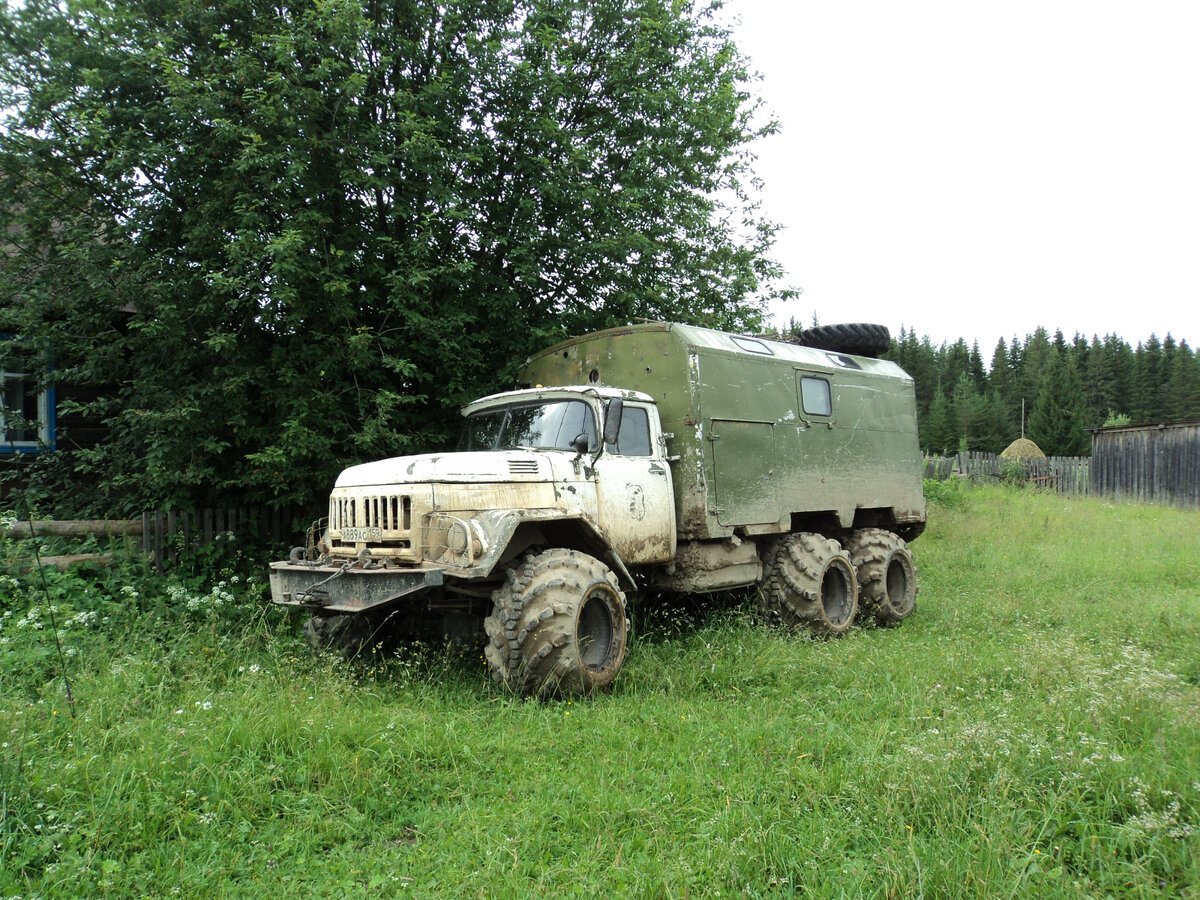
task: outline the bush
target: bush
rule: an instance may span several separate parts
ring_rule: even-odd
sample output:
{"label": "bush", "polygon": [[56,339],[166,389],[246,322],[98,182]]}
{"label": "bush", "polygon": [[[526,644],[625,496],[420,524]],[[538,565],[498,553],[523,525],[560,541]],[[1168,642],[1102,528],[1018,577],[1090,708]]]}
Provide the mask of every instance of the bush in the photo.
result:
{"label": "bush", "polygon": [[923,479],[923,490],[926,501],[932,504],[952,509],[961,508],[965,501],[965,479],[953,477],[942,481],[934,479]]}
{"label": "bush", "polygon": [[1018,459],[1003,459],[999,468],[999,478],[1002,483],[1014,487],[1024,487],[1028,482],[1028,477],[1025,465]]}

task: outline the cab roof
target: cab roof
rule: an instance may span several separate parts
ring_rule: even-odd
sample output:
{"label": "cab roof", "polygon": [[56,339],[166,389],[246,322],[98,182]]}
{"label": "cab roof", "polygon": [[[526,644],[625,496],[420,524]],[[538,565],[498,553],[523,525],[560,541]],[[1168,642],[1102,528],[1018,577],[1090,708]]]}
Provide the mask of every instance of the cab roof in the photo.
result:
{"label": "cab roof", "polygon": [[654,399],[649,395],[638,391],[594,385],[543,387],[539,386],[489,395],[474,401],[461,408],[462,415],[467,416],[485,409],[510,405],[515,403],[546,400],[591,399],[602,401],[618,398],[627,401],[650,404],[654,404]]}

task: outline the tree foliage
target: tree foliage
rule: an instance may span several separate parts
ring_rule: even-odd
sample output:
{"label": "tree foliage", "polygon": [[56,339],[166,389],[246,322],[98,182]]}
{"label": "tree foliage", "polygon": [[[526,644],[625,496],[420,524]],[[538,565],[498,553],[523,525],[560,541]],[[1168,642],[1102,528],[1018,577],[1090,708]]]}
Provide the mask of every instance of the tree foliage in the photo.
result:
{"label": "tree foliage", "polygon": [[1024,414],[1024,435],[1034,440],[1048,455],[1073,456],[1090,453],[1090,429],[1112,422],[1152,423],[1200,419],[1200,361],[1185,341],[1151,336],[1134,349],[1116,334],[1089,340],[1078,334],[1069,343],[1061,332],[1051,335],[1041,327],[1024,339],[1000,340],[991,357],[990,370],[983,372],[977,348],[968,349],[964,340],[938,346],[904,328],[887,355],[914,377],[921,446],[931,453],[952,452],[960,448],[998,453],[1021,435]]}
{"label": "tree foliage", "polygon": [[21,334],[23,351],[54,359],[51,375],[108,425],[107,440],[59,459],[96,479],[95,505],[132,510],[145,503],[308,502],[325,494],[334,473],[347,463],[444,445],[462,401],[507,384],[529,352],[568,335],[648,317],[753,329],[780,273],[769,255],[774,230],[754,205],[751,142],[773,126],[756,125],[745,62],[706,0],[203,0],[30,0],[0,17],[0,108],[8,110],[0,144],[0,197],[13,247],[0,261],[0,330]]}

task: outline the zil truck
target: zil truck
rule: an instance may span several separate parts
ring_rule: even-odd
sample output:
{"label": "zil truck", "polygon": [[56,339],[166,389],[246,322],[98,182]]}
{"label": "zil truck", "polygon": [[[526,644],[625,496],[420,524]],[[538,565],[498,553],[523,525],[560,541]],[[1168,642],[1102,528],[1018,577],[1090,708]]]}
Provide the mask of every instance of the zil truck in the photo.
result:
{"label": "zil truck", "polygon": [[270,564],[272,601],[312,611],[308,634],[317,645],[368,633],[384,620],[438,625],[447,634],[457,625],[482,622],[487,665],[496,682],[522,695],[584,694],[610,685],[624,663],[630,634],[626,608],[636,593],[707,592],[752,587],[766,612],[787,625],[834,637],[860,620],[895,626],[914,610],[918,575],[908,544],[922,532],[925,521],[913,380],[895,364],[855,350],[842,325],[818,329],[809,346],[680,324],[654,323],[612,329],[567,340],[530,358],[519,375],[519,388],[469,403],[457,451],[393,458],[353,466],[340,473],[330,497],[327,516],[288,560]]}

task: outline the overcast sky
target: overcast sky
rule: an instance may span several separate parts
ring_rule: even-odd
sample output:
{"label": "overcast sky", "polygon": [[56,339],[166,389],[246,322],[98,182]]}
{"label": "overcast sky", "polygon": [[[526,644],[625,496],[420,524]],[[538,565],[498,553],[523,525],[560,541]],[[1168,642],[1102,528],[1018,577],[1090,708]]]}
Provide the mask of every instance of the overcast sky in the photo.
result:
{"label": "overcast sky", "polygon": [[1200,344],[1200,3],[1195,0],[1007,0],[1003,3],[962,0],[727,0],[737,41],[763,79],[756,87],[782,126],[779,134],[759,144],[758,172],[765,180],[767,214],[784,226],[776,250],[801,298],[774,308],[777,322],[881,321],[897,333],[902,325],[941,341],[978,340],[986,362],[1000,337],[1025,336],[1039,326],[1071,335],[1116,333],[1135,346],[1153,333]]}

